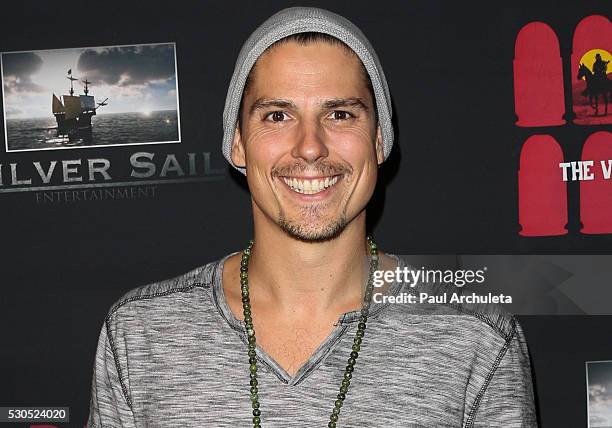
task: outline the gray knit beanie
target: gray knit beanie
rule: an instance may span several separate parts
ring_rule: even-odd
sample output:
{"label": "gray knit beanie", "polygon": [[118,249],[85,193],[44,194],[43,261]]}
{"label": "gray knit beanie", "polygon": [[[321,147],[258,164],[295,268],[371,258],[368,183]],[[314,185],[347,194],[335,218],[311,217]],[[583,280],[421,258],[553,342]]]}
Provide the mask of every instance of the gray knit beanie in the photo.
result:
{"label": "gray knit beanie", "polygon": [[261,54],[271,45],[281,39],[294,34],[308,32],[316,32],[328,34],[340,40],[350,47],[362,61],[371,80],[376,101],[384,148],[384,158],[387,158],[392,148],[394,137],[392,122],[392,108],[388,86],[379,60],[373,48],[363,33],[351,22],[342,16],[323,9],[310,7],[292,7],[280,11],[269,18],[255,30],[241,48],[227,94],[223,117],[224,136],[222,150],[225,158],[237,169],[246,175],[246,169],[233,164],[231,157],[231,148],[237,123],[240,105],[246,80],[251,69]]}

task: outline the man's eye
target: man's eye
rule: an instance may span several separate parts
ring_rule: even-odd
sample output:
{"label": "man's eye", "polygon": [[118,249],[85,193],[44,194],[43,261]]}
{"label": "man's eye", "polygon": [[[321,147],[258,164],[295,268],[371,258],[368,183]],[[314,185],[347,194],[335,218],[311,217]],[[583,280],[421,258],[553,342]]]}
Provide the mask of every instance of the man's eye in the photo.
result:
{"label": "man's eye", "polygon": [[350,119],[352,116],[349,112],[345,111],[333,111],[331,115],[331,119],[339,121]]}
{"label": "man's eye", "polygon": [[268,120],[275,122],[279,122],[284,121],[287,117],[286,113],[285,113],[281,111],[275,111],[270,113],[265,116],[265,119]]}

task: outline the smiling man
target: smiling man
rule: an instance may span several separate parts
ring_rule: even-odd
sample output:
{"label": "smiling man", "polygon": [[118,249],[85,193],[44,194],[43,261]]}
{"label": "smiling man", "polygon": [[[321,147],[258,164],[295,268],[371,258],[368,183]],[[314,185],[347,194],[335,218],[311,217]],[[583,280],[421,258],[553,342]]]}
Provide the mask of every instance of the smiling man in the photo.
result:
{"label": "smiling man", "polygon": [[[315,8],[288,8],[271,17],[252,34],[241,50],[229,88],[224,115],[223,153],[232,166],[245,173],[252,199],[254,238],[246,248],[176,278],[131,290],[110,309],[100,335],[93,379],[89,426],[265,427],[536,427],[528,354],[523,333],[515,319],[495,308],[473,308],[455,305],[426,305],[420,308],[372,301],[373,271],[404,269],[407,264],[395,255],[383,253],[366,233],[366,207],[375,189],[378,170],[392,148],[391,102],[384,74],[375,52],[361,31],[339,15]],[[404,291],[405,283],[386,283],[379,292],[395,297]]]}
{"label": "smiling man", "polygon": [[[359,59],[347,46],[330,36],[319,33],[301,33],[277,43],[259,58],[248,79],[243,98],[240,125],[235,133],[232,154],[233,165],[247,168],[247,177],[252,194],[255,222],[259,227],[256,233],[267,239],[286,240],[292,237],[302,241],[323,241],[338,237],[340,233],[363,242],[365,227],[365,207],[373,192],[376,181],[377,166],[384,160],[382,137],[375,118],[375,99],[371,91],[367,73]],[[290,240],[294,247],[312,250],[314,246]]]}

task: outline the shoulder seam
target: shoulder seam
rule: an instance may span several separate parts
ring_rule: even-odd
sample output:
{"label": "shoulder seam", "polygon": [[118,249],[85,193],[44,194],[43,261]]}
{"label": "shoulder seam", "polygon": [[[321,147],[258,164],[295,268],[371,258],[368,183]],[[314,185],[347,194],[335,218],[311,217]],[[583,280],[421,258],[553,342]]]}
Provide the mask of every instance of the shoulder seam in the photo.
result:
{"label": "shoulder seam", "polygon": [[161,292],[157,292],[143,295],[133,296],[125,299],[117,303],[112,307],[107,316],[106,319],[110,319],[111,316],[120,308],[126,304],[133,301],[150,299],[155,297],[159,297],[169,295],[175,293],[188,291],[196,287],[202,287],[210,283],[197,282],[192,283],[183,287],[175,288]]}
{"label": "shoulder seam", "polygon": [[455,304],[450,303],[447,305],[453,308],[462,313],[473,316],[489,325],[493,329],[504,339],[508,341],[514,336],[516,329],[516,318],[512,315],[508,314],[509,320],[511,326],[511,330],[508,334],[502,329],[490,318],[478,312],[470,310]]}
{"label": "shoulder seam", "polygon": [[473,406],[468,416],[465,426],[465,428],[472,428],[474,423],[475,417],[483,397],[492,379],[507,351],[511,342],[515,336],[517,331],[515,320],[513,316],[511,321],[512,325],[512,331],[506,338],[504,345],[497,356],[492,367],[486,377],[483,385],[477,395]]}

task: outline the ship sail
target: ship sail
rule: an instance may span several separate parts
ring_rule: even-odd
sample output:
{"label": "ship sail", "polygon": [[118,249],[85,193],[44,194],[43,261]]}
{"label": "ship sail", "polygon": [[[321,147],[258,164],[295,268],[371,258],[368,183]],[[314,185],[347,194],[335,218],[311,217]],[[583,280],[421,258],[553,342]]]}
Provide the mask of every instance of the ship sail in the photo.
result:
{"label": "ship sail", "polygon": [[61,102],[53,93],[52,106],[52,112],[55,114],[60,113],[64,113],[65,111],[64,105]]}
{"label": "ship sail", "polygon": [[75,118],[79,116],[81,112],[81,102],[79,96],[75,96],[63,95],[63,99],[65,107],[66,117],[65,115],[66,120]]}
{"label": "ship sail", "polygon": [[84,95],[80,95],[80,101],[82,110],[86,111],[89,110],[94,110],[96,109],[94,97],[92,96]]}

